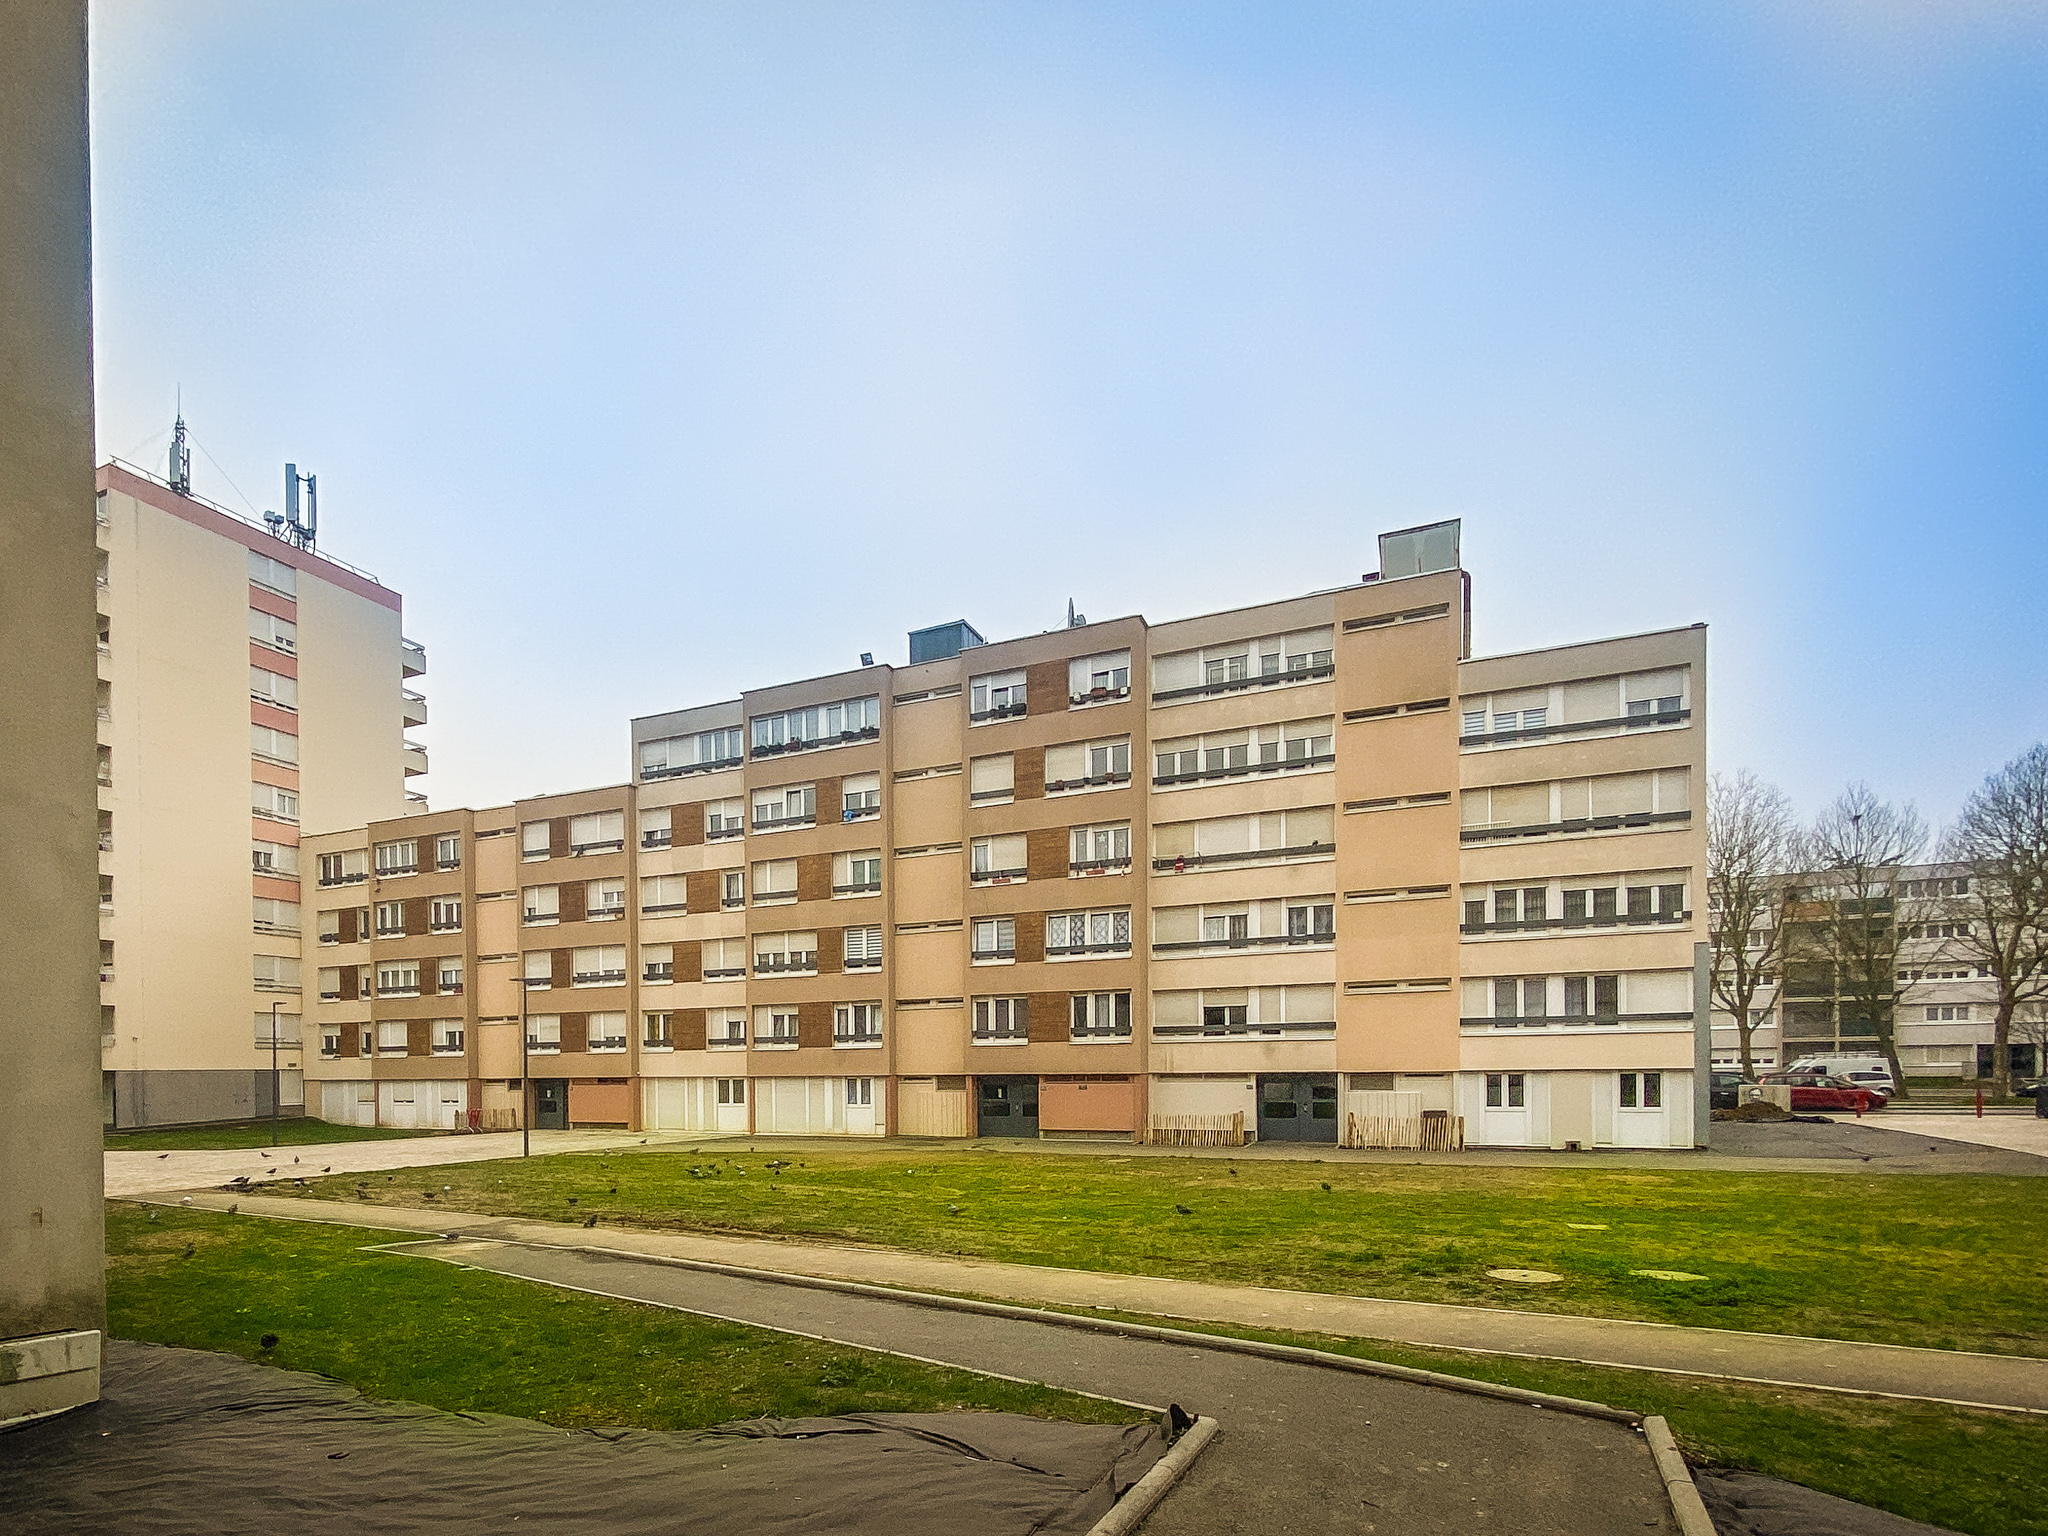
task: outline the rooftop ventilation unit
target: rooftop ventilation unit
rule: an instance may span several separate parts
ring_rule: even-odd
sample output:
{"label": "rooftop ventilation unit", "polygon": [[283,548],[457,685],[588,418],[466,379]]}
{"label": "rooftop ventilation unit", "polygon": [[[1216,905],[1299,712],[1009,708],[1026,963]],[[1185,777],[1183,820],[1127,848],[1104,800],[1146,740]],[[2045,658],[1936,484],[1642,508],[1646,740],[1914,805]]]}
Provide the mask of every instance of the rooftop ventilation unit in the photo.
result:
{"label": "rooftop ventilation unit", "polygon": [[952,658],[964,650],[985,644],[984,637],[966,621],[958,620],[909,633],[909,652],[911,664]]}

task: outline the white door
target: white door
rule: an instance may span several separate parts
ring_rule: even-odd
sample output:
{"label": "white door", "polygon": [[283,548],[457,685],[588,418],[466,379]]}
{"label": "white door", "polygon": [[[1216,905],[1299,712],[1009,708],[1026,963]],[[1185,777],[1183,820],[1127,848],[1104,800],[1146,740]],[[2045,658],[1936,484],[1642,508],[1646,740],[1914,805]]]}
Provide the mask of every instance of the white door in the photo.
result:
{"label": "white door", "polygon": [[1615,1082],[1616,1103],[1614,1145],[1627,1148],[1661,1148],[1670,1145],[1669,1116],[1666,1101],[1671,1090],[1677,1087],[1674,1074],[1655,1072],[1618,1073]]}
{"label": "white door", "polygon": [[353,1085],[356,1093],[353,1119],[348,1122],[361,1126],[375,1127],[378,1123],[378,1102],[375,1082],[364,1081]]}
{"label": "white door", "polygon": [[387,1082],[380,1085],[381,1123],[391,1128],[414,1129],[419,1127],[418,1101],[421,1085],[414,1082]]}
{"label": "white door", "polygon": [[1535,1094],[1535,1074],[1515,1072],[1477,1073],[1477,1107],[1468,1121],[1468,1140],[1483,1145],[1526,1147],[1534,1145],[1532,1108]]}

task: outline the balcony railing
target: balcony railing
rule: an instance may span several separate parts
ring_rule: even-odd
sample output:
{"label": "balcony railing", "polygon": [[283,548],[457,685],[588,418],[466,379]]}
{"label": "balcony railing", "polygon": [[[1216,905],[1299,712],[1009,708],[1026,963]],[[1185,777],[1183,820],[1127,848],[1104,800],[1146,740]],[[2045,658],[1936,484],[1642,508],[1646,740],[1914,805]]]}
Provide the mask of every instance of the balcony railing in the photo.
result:
{"label": "balcony railing", "polygon": [[1044,787],[1047,794],[1051,794],[1088,788],[1105,787],[1131,783],[1132,774],[1127,772],[1085,776],[1078,779],[1047,782]]}
{"label": "balcony railing", "polygon": [[352,871],[332,875],[322,874],[317,883],[322,888],[361,883],[366,883],[368,879],[367,871]]}
{"label": "balcony railing", "polygon": [[617,906],[610,905],[591,908],[586,911],[585,921],[606,921],[622,919],[626,916],[626,907],[622,904]]}
{"label": "balcony railing", "polygon": [[1550,917],[1507,921],[1460,924],[1460,932],[1465,934],[1526,932],[1533,933],[1557,929],[1570,930],[1624,926],[1651,926],[1689,922],[1694,915],[1690,910],[1676,912],[1622,913],[1577,917]]}
{"label": "balcony railing", "polygon": [[561,1048],[559,1039],[543,1040],[535,1036],[528,1036],[526,1044],[530,1054],[558,1054]]}
{"label": "balcony railing", "polygon": [[781,816],[756,816],[751,823],[752,829],[757,832],[814,826],[816,821],[815,812]]}
{"label": "balcony railing", "polygon": [[1080,706],[1090,704],[1110,702],[1129,698],[1131,691],[1127,684],[1120,688],[1099,687],[1090,689],[1080,693],[1070,693],[1070,706]]}
{"label": "balcony railing", "polygon": [[1048,957],[1066,957],[1096,955],[1130,955],[1133,946],[1129,940],[1118,942],[1106,942],[1098,944],[1068,945],[1063,946],[1047,945],[1045,952]]}
{"label": "balcony railing", "polygon": [[433,1048],[434,1054],[461,1054],[465,1048],[465,1034],[459,1031],[434,1040]]}
{"label": "balcony railing", "polygon": [[1155,1025],[1150,1031],[1155,1039],[1275,1037],[1291,1035],[1333,1034],[1336,1027],[1334,1021],[1294,1021],[1272,1022],[1262,1021],[1256,1024],[1242,1023]]}
{"label": "balcony railing", "polygon": [[970,872],[970,883],[974,885],[995,884],[1003,884],[1025,879],[1029,871],[1022,867],[1011,869],[975,871]]}
{"label": "balcony railing", "polygon": [[747,973],[745,966],[706,968],[701,971],[702,980],[711,980],[744,978]]}
{"label": "balcony railing", "polygon": [[1070,861],[1069,866],[1069,876],[1087,876],[1129,872],[1132,861],[1131,855],[1126,854],[1118,857],[1083,861]]}
{"label": "balcony railing", "polygon": [[623,851],[625,840],[621,837],[586,843],[571,843],[570,850],[571,856],[584,856],[609,852]]}
{"label": "balcony railing", "polygon": [[754,970],[756,975],[812,973],[816,971],[816,952],[790,952],[782,955],[756,954],[754,958]]}
{"label": "balcony railing", "polygon": [[623,1036],[590,1037],[586,1042],[586,1050],[592,1053],[622,1053],[627,1049],[628,1039]]}
{"label": "balcony railing", "polygon": [[969,719],[972,724],[984,723],[1003,719],[1024,717],[1027,713],[1027,700],[1018,700],[1011,703],[996,706],[980,711],[970,711]]}
{"label": "balcony railing", "polygon": [[878,803],[872,804],[843,804],[841,810],[841,822],[849,823],[878,818],[880,814],[880,807]]}
{"label": "balcony railing", "polygon": [[852,882],[844,885],[834,885],[831,892],[836,896],[871,894],[881,891],[881,880],[873,880]]}
{"label": "balcony railing", "polygon": [[1187,870],[1260,860],[1274,860],[1302,857],[1334,857],[1334,844],[1318,842],[1275,849],[1244,850],[1202,855],[1182,855],[1151,860],[1154,872],[1183,872]]}
{"label": "balcony railing", "polygon": [[652,983],[673,982],[673,962],[662,964],[649,964],[643,971],[643,982]]}
{"label": "balcony railing", "polygon": [[687,901],[658,903],[643,904],[640,910],[643,916],[654,916],[671,913],[687,912]]}
{"label": "balcony railing", "polygon": [[615,971],[583,972],[572,974],[572,985],[582,987],[618,985],[624,984],[627,978],[627,973],[623,968]]}
{"label": "balcony railing", "polygon": [[841,1032],[835,1029],[833,1040],[834,1047],[864,1046],[880,1046],[882,1042],[882,1031],[878,1028],[867,1030]]}
{"label": "balcony railing", "polygon": [[1570,819],[1553,823],[1470,827],[1460,830],[1461,843],[1636,828],[1690,821],[1690,809],[1659,813],[1642,812]]}
{"label": "balcony railing", "polygon": [[1004,960],[1014,960],[1016,952],[1013,945],[994,948],[975,948],[970,951],[971,960],[977,962]]}
{"label": "balcony railing", "polygon": [[743,837],[745,829],[742,824],[735,823],[730,825],[707,826],[706,841],[717,841]]}
{"label": "balcony railing", "polygon": [[1235,778],[1322,766],[1335,763],[1335,753],[1312,755],[1296,755],[1172,774],[1155,775],[1152,781],[1155,787],[1162,787]]}
{"label": "balcony railing", "polygon": [[1182,953],[1192,951],[1227,950],[1272,947],[1315,947],[1333,945],[1335,936],[1333,931],[1313,931],[1305,934],[1257,935],[1239,935],[1213,939],[1155,942],[1152,947],[1155,954]]}
{"label": "balcony railing", "polygon": [[1100,1038],[1131,1038],[1133,1028],[1129,1023],[1089,1024],[1070,1023],[1070,1038],[1074,1040]]}
{"label": "balcony railing", "polygon": [[1459,736],[1459,746],[1486,745],[1543,740],[1565,735],[1586,734],[1605,731],[1622,731],[1649,726],[1678,725],[1690,719],[1690,709],[1674,709],[1639,715],[1607,718],[1593,721],[1549,724],[1521,729]]}
{"label": "balcony railing", "polygon": [[880,969],[883,963],[882,958],[878,955],[867,957],[846,957],[843,962],[843,970],[848,971]]}
{"label": "balcony railing", "polygon": [[659,830],[644,830],[641,835],[640,845],[642,849],[660,849],[672,846],[672,829],[661,829]]}
{"label": "balcony railing", "polygon": [[[1316,661],[1311,657],[1303,659],[1310,664],[1220,680],[1182,688],[1154,692],[1151,696],[1152,703],[1164,703],[1181,699],[1209,696],[1283,684],[1321,679],[1335,674],[1333,660]],[[1328,658],[1331,653],[1318,651],[1313,655]]]}
{"label": "balcony railing", "polygon": [[731,757],[711,760],[703,763],[647,768],[641,770],[640,777],[643,782],[653,780],[743,767],[744,757]]}
{"label": "balcony railing", "polygon": [[852,731],[843,731],[833,736],[791,741],[775,744],[755,744],[750,753],[756,759],[815,750],[864,741],[878,740],[880,735],[879,725]]}

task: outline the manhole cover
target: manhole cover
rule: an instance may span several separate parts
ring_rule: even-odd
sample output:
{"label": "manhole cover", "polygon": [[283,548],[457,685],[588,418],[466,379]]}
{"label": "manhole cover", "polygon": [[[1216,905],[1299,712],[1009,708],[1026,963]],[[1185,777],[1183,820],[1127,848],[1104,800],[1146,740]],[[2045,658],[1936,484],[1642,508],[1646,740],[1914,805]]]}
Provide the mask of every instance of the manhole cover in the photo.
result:
{"label": "manhole cover", "polygon": [[1485,1272],[1489,1278],[1516,1283],[1531,1284],[1547,1284],[1560,1282],[1563,1277],[1559,1274],[1542,1270],[1511,1268],[1507,1269],[1490,1269]]}
{"label": "manhole cover", "polygon": [[1669,1281],[1702,1281],[1709,1278],[1703,1275],[1679,1271],[1656,1269],[1640,1269],[1629,1271],[1633,1276]]}
{"label": "manhole cover", "polygon": [[1585,1230],[1596,1231],[1609,1229],[1607,1224],[1566,1223],[1567,1227],[1573,1230]]}

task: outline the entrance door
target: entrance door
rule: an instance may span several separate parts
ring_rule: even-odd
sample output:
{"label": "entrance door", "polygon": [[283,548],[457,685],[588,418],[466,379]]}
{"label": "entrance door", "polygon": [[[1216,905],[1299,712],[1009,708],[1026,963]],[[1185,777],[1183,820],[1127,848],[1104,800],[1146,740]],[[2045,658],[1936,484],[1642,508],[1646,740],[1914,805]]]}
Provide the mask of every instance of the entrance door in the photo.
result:
{"label": "entrance door", "polygon": [[562,1079],[534,1079],[533,1084],[533,1124],[536,1129],[568,1129],[568,1082]]}
{"label": "entrance door", "polygon": [[1337,1074],[1260,1075],[1257,1080],[1259,1104],[1258,1136],[1263,1140],[1335,1144],[1339,1139],[1339,1104]]}
{"label": "entrance door", "polygon": [[978,1133],[983,1136],[1037,1137],[1039,1132],[1038,1078],[1034,1076],[983,1076],[978,1079]]}

